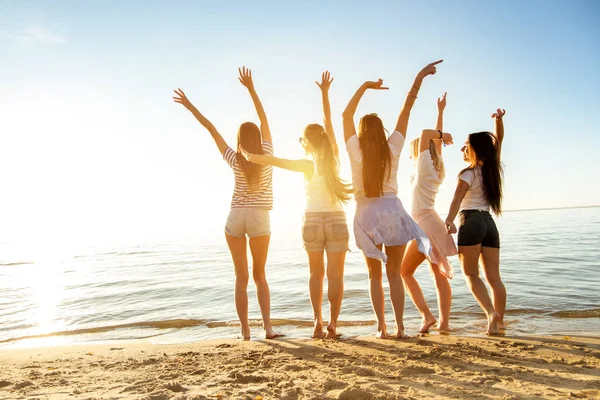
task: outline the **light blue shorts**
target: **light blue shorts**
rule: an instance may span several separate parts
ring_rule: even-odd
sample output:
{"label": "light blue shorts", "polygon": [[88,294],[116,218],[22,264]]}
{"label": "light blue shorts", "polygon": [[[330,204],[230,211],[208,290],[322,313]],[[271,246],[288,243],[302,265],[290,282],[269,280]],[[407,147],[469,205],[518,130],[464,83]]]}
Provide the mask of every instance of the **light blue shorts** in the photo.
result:
{"label": "light blue shorts", "polygon": [[246,235],[251,238],[261,236],[270,235],[270,211],[266,209],[248,208],[232,208],[229,213],[225,227],[226,234],[236,237],[243,237]]}

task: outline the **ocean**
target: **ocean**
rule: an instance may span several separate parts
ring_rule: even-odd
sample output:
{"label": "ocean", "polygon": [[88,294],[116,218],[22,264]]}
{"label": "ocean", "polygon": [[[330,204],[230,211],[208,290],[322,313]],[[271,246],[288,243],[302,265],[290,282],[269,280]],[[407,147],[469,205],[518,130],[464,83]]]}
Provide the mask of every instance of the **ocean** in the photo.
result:
{"label": "ocean", "polygon": [[[106,248],[90,247],[76,254],[50,259],[27,254],[27,246],[11,243],[0,243],[0,346],[52,345],[73,343],[146,338],[156,343],[183,343],[215,338],[234,338],[239,332],[233,298],[234,272],[224,237],[220,232],[210,237],[178,242],[149,243]],[[600,329],[600,207],[505,212],[502,217],[496,219],[501,236],[501,273],[507,289],[507,334],[560,335],[590,334],[597,336]],[[273,231],[266,275],[270,284],[272,317],[276,329],[293,337],[310,337],[312,324],[312,312],[308,295],[308,267],[298,226]],[[373,334],[376,328],[368,293],[368,277],[363,257],[351,238],[351,251],[347,256],[345,271],[345,292],[338,331],[346,336]],[[450,259],[457,273],[451,283],[453,291],[451,326],[459,335],[478,335],[485,330],[485,317],[464,283],[457,257]],[[437,315],[435,289],[427,267],[424,263],[415,273],[432,311]],[[248,290],[253,338],[263,338],[253,281]],[[406,294],[405,321],[406,334],[417,333],[421,317]],[[388,325],[393,325],[391,305],[387,296],[386,308]],[[328,308],[325,295],[323,313],[327,320]]]}

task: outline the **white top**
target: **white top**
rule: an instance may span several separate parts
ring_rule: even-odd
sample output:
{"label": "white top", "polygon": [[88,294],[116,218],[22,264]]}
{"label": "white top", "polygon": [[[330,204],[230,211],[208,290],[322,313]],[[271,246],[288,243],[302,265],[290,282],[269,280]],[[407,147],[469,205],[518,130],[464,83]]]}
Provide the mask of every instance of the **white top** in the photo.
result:
{"label": "white top", "polygon": [[[243,171],[237,161],[237,153],[228,146],[223,155],[223,158],[234,171],[235,184],[231,204],[231,208],[254,208],[271,210],[273,206],[272,175],[273,167],[265,165],[261,168],[258,186],[255,190],[250,190]],[[263,140],[262,145],[263,154],[268,155],[273,155],[273,147],[271,143]]]}
{"label": "white top", "polygon": [[[358,200],[364,197],[364,188],[362,176],[363,157],[359,141],[357,135],[353,135],[346,143],[346,148],[350,158],[352,174],[352,182],[354,187],[355,197]],[[399,163],[399,157],[405,142],[404,136],[395,130],[390,136],[387,141],[390,149],[392,161],[390,171],[390,175],[384,180],[383,187],[384,194],[392,194],[397,195],[398,189],[397,178],[397,174]]]}
{"label": "white top", "polygon": [[328,189],[326,178],[324,175],[318,175],[317,162],[313,160],[313,174],[310,180],[305,181],[305,185],[306,203],[305,212],[332,212],[343,211],[342,204],[338,201],[334,201]]}
{"label": "white top", "polygon": [[475,167],[475,168],[466,170],[460,174],[459,178],[469,184],[469,188],[462,201],[460,207],[460,211],[465,210],[478,210],[489,211],[490,206],[484,194],[482,176],[480,167]]}
{"label": "white top", "polygon": [[429,150],[425,150],[418,155],[415,175],[411,178],[412,182],[412,213],[413,217],[419,211],[427,209],[435,209],[435,198],[439,190],[439,187],[443,181],[440,177],[439,172],[435,169],[431,154]]}

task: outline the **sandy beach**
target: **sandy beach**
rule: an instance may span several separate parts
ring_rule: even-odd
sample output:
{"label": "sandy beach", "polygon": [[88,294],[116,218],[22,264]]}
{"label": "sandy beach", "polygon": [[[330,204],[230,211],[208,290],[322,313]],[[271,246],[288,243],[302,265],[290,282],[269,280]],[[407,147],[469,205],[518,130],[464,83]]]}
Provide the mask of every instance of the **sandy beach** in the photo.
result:
{"label": "sandy beach", "polygon": [[490,399],[575,398],[600,398],[600,337],[566,336],[540,337],[467,337],[431,335],[397,341],[360,337],[347,338],[336,341],[303,339],[261,340],[246,342],[231,340],[206,341],[182,345],[156,345],[143,341],[0,350],[0,399],[139,399],[157,400],[244,399],[411,399],[433,398]]}

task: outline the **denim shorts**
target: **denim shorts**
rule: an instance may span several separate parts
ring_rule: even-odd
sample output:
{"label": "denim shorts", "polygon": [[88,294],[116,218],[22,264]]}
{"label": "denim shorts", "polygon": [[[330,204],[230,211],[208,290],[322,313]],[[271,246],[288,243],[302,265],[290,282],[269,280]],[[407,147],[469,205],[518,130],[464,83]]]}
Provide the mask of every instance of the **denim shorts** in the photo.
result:
{"label": "denim shorts", "polygon": [[349,236],[345,213],[342,211],[334,212],[306,212],[303,219],[302,235],[305,249],[312,252],[317,252],[325,250],[328,252],[345,252],[348,250]]}
{"label": "denim shorts", "polygon": [[499,233],[493,218],[489,212],[480,210],[464,210],[459,213],[460,225],[458,231],[458,246],[469,246],[481,244],[483,247],[500,248],[500,242]]}
{"label": "denim shorts", "polygon": [[246,208],[232,208],[228,216],[225,228],[226,233],[235,237],[243,237],[246,235],[251,238],[261,236],[270,235],[270,213],[268,209]]}

